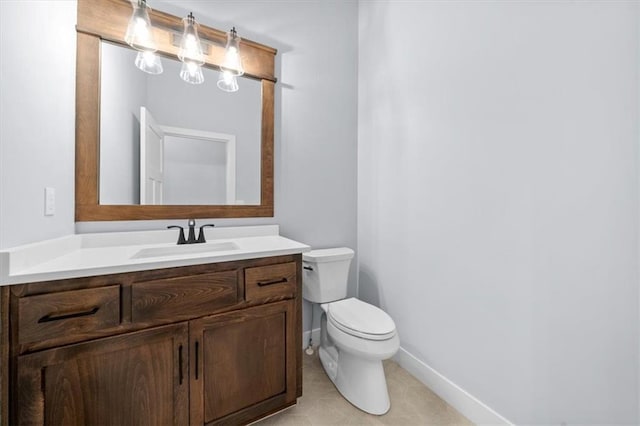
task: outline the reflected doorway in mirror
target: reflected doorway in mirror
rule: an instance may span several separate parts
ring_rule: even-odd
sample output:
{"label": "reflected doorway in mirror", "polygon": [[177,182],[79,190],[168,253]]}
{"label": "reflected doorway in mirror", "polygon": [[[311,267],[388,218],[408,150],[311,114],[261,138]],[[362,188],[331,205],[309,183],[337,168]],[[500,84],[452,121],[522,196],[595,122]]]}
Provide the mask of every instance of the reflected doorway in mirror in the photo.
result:
{"label": "reflected doorway in mirror", "polygon": [[242,200],[236,200],[236,139],[235,135],[161,125],[157,123],[148,109],[141,106],[140,116],[140,203],[146,205],[160,205],[217,204],[243,204]]}

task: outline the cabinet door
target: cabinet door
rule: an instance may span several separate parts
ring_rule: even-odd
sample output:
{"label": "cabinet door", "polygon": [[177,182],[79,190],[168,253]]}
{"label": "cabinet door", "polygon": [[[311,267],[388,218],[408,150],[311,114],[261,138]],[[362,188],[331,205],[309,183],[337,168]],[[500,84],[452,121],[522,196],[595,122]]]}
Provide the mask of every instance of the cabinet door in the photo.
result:
{"label": "cabinet door", "polygon": [[19,357],[17,363],[17,394],[14,422],[20,424],[72,425],[185,425],[189,422],[188,405],[188,323],[172,325],[52,349]]}
{"label": "cabinet door", "polygon": [[190,322],[191,368],[191,423],[195,425],[214,423],[238,424],[247,422],[259,416],[294,403],[296,399],[296,376],[295,301],[290,300],[204,318]]}

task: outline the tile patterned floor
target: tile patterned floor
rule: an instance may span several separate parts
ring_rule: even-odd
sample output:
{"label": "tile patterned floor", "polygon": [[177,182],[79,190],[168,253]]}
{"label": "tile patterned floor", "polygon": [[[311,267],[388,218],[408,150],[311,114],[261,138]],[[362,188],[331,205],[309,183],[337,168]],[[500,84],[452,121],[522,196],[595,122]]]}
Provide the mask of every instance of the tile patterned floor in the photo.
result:
{"label": "tile patterned floor", "polygon": [[341,396],[323,370],[316,352],[313,356],[303,355],[303,395],[296,406],[256,423],[260,426],[277,425],[303,426],[308,425],[462,425],[466,426],[473,424],[393,361],[385,361],[385,370],[391,402],[391,410],[383,416],[376,416],[365,413],[354,407]]}

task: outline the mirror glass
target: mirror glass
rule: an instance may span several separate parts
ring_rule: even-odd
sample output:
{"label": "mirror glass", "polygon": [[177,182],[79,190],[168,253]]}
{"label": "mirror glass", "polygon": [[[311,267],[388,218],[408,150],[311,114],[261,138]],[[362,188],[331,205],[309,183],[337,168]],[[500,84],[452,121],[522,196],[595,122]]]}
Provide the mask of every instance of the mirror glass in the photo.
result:
{"label": "mirror glass", "polygon": [[260,205],[261,153],[261,81],[239,77],[239,91],[225,92],[217,88],[219,72],[206,68],[202,69],[205,80],[203,84],[195,85],[184,82],[179,75],[182,63],[162,56],[163,73],[155,75],[142,72],[134,65],[137,52],[126,47],[101,41],[100,135],[100,156],[99,193],[100,205]]}

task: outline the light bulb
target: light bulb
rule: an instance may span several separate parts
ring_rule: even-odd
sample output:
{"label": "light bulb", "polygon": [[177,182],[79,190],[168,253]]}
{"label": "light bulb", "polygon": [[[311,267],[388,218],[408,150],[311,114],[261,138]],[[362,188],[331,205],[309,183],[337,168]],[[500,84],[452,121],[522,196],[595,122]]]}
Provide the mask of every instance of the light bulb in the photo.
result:
{"label": "light bulb", "polygon": [[196,42],[195,38],[193,34],[188,34],[185,39],[186,41],[185,43],[187,50],[192,51],[195,49],[196,49]]}
{"label": "light bulb", "polygon": [[136,49],[142,51],[150,51],[154,52],[158,49],[153,36],[150,19],[148,13],[148,8],[145,0],[139,0],[137,3],[133,5],[133,12],[128,24],[124,40],[127,44]]}
{"label": "light bulb", "polygon": [[204,76],[200,64],[190,61],[186,61],[188,62],[183,62],[180,73],[180,77],[186,82],[192,84],[200,84],[204,82]]}
{"label": "light bulb", "polygon": [[153,52],[149,51],[140,51],[137,55],[135,61],[136,67],[145,72],[151,74],[161,74],[163,71],[163,67],[160,59],[158,55]]}
{"label": "light bulb", "polygon": [[135,23],[134,27],[135,31],[136,32],[143,36],[147,37],[149,29],[148,30],[149,24],[143,17],[137,16],[135,18]]}
{"label": "light bulb", "polygon": [[231,73],[226,71],[222,71],[218,80],[217,85],[221,90],[228,92],[235,92],[239,90],[239,86],[237,81],[237,77]]}

